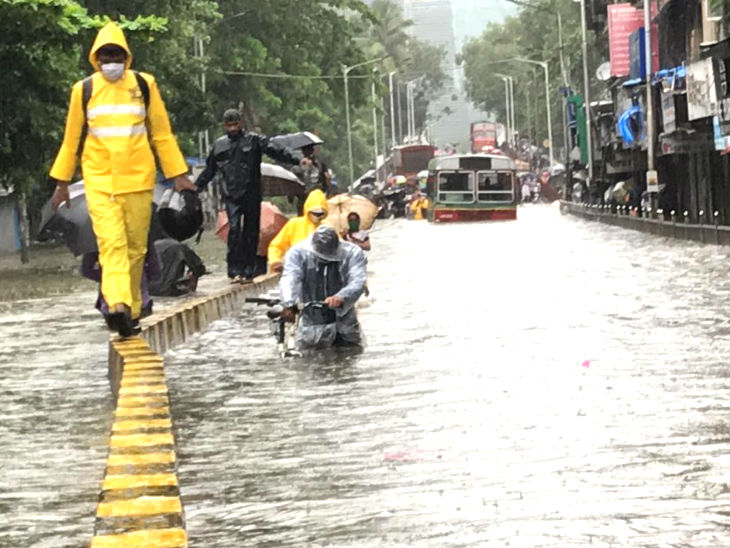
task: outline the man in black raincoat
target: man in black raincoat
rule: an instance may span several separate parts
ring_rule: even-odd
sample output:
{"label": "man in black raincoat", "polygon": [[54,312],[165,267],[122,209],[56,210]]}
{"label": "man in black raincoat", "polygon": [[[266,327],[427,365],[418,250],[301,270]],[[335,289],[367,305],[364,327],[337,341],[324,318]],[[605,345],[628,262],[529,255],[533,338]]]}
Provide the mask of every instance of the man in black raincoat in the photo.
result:
{"label": "man in black raincoat", "polygon": [[301,160],[290,150],[269,141],[268,137],[249,132],[242,129],[240,113],[235,109],[227,109],[223,116],[223,124],[226,129],[226,134],[215,141],[206,162],[206,167],[194,183],[201,192],[220,170],[221,190],[225,200],[229,226],[227,262],[228,276],[232,281],[250,280],[254,275],[260,225],[260,211],[262,198],[261,183],[261,162],[264,154],[282,163],[308,165],[312,162],[305,158]]}

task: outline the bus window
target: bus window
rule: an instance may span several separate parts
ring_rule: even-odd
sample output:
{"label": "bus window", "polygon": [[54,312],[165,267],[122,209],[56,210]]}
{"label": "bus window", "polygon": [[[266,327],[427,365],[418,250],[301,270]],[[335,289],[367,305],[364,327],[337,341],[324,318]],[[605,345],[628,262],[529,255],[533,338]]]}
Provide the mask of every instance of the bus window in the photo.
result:
{"label": "bus window", "polygon": [[474,200],[474,176],[473,172],[439,172],[438,177],[438,201],[445,203],[453,202],[466,203],[472,203]]}
{"label": "bus window", "polygon": [[512,173],[508,171],[503,171],[499,172],[493,171],[481,171],[477,173],[478,181],[478,201],[483,202],[512,202],[514,198]]}

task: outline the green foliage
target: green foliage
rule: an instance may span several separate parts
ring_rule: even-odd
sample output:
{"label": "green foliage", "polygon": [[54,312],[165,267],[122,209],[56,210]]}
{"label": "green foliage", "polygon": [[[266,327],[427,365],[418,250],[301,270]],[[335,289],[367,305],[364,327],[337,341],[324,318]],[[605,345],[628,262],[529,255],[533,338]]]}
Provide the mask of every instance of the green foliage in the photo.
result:
{"label": "green foliage", "polygon": [[[539,66],[518,62],[502,62],[502,60],[519,57],[548,62],[550,74],[550,95],[553,124],[554,146],[559,147],[562,143],[562,97],[558,91],[564,84],[560,63],[559,32],[556,13],[561,13],[563,32],[563,54],[567,82],[575,90],[583,92],[582,68],[580,7],[571,0],[535,0],[531,3],[537,8],[523,8],[516,16],[508,18],[501,24],[491,24],[479,38],[471,40],[465,45],[461,56],[465,71],[467,92],[471,100],[480,107],[494,114],[498,121],[505,121],[505,99],[503,82],[495,73],[503,73],[514,77],[515,109],[516,125],[521,134],[536,133],[538,143],[547,137],[547,130],[543,72]],[[591,58],[590,64],[591,75],[601,60]],[[589,33],[589,42],[594,37]],[[534,131],[529,132],[529,125]]]}

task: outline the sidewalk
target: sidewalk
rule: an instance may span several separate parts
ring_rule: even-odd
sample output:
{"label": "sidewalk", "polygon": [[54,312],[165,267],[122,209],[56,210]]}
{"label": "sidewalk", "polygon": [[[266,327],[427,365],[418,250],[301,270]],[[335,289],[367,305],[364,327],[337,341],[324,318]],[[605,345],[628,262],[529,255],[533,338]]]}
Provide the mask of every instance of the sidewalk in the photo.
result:
{"label": "sidewalk", "polygon": [[[20,260],[20,253],[0,254],[0,302],[4,302],[67,295],[80,291],[93,291],[97,288],[95,283],[82,277],[79,272],[80,257],[75,257],[61,244],[54,246],[42,244],[31,248],[30,254],[31,258],[30,263],[23,265]],[[188,244],[202,259],[209,273],[201,279],[200,288],[207,288],[216,278],[225,276],[225,244],[215,237],[213,230],[205,231],[199,245],[192,242]]]}

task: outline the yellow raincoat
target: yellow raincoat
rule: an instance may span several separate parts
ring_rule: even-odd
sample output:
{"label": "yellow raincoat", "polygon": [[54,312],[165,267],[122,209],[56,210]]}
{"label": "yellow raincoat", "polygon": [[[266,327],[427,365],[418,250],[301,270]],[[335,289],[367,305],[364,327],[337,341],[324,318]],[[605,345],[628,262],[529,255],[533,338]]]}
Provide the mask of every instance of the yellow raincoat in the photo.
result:
{"label": "yellow raincoat", "polygon": [[272,264],[283,261],[284,256],[290,247],[305,239],[314,232],[318,225],[314,224],[309,217],[308,213],[314,209],[320,208],[328,213],[328,203],[325,195],[321,190],[316,189],[309,194],[303,206],[303,215],[290,219],[283,227],[271,242],[268,249],[268,263]]}
{"label": "yellow raincoat", "polygon": [[424,212],[426,210],[430,207],[430,202],[426,196],[419,196],[411,202],[410,207],[413,214],[413,220],[421,220],[425,219]]}
{"label": "yellow raincoat", "polygon": [[[80,158],[88,207],[97,241],[102,272],[102,294],[110,307],[122,303],[131,307],[133,319],[141,312],[141,293],[140,284],[147,241],[156,173],[153,147],[166,177],[171,178],[187,172],[187,166],[170,127],[168,116],[154,78],[148,74],[141,74],[149,87],[149,109],[145,107],[144,97],[131,70],[132,55],[122,30],[111,21],[100,30],[89,54],[89,60],[96,71],[92,76],[92,92],[85,117],[82,103],[83,81],[76,82],[72,89],[63,143],[50,172],[51,177],[60,181],[71,181],[76,169],[78,148],[85,120],[89,126]],[[127,53],[124,76],[115,81],[108,81],[101,75],[96,53],[101,47],[110,44],[121,46]]]}

